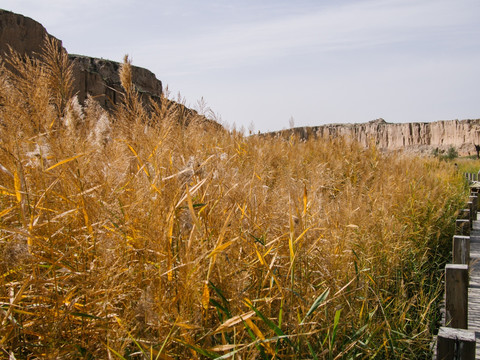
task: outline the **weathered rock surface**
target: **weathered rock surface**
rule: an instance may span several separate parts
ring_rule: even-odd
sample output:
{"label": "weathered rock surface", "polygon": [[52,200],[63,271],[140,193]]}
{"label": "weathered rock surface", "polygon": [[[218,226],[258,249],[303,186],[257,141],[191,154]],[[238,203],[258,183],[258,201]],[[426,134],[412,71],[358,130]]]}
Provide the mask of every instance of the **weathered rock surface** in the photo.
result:
{"label": "weathered rock surface", "polygon": [[53,38],[53,36],[49,35],[44,27],[39,23],[30,18],[4,10],[0,9],[0,56],[2,57],[9,52],[9,46],[21,55],[25,55],[30,57],[41,53],[44,42],[46,36]]}
{"label": "weathered rock surface", "polygon": [[454,146],[461,155],[476,154],[474,144],[480,144],[480,119],[470,120],[452,120],[418,123],[387,123],[382,118],[367,123],[355,124],[333,124],[311,127],[301,127],[274,133],[283,136],[290,136],[292,131],[302,139],[307,139],[312,137],[325,139],[342,136],[354,140],[367,147],[373,144],[381,150],[404,150],[416,152],[430,152],[434,149],[445,150]]}
{"label": "weathered rock surface", "polygon": [[[96,99],[103,107],[108,108],[113,104],[118,103],[122,89],[118,73],[119,63],[112,61],[77,55],[68,55],[73,63],[74,81],[74,91],[78,96],[79,100],[83,103],[88,94]],[[41,24],[30,18],[0,9],[0,56],[3,57],[9,53],[9,46],[21,55],[32,57],[40,57],[44,43],[45,37],[53,38]],[[137,90],[145,100],[151,99],[158,102],[162,93],[162,84],[151,71],[140,67],[132,66],[132,80]]]}
{"label": "weathered rock surface", "polygon": [[[121,102],[123,91],[119,75],[120,63],[114,61],[70,54],[68,58],[72,61],[73,69],[73,92],[82,104],[89,95],[101,104],[106,109],[110,109],[114,105]],[[0,9],[0,57],[2,58],[9,54],[9,47],[21,55],[36,58],[41,58],[42,50],[46,37],[53,38],[59,41],[59,46],[63,46],[61,41],[51,36],[41,24],[30,18],[4,10]],[[151,99],[161,106],[162,84],[151,71],[140,67],[132,66],[132,82],[148,109]],[[224,130],[222,126],[216,122],[208,119],[182,104],[166,99],[166,109],[180,124],[187,125],[194,121],[200,122],[206,129]]]}
{"label": "weathered rock surface", "polygon": [[[121,64],[113,61],[78,55],[68,55],[73,62],[74,82],[74,88],[81,103],[86,99],[87,95],[94,97],[103,107],[108,108],[112,105],[118,103],[121,97],[122,88],[118,72]],[[132,66],[132,76],[133,82],[137,90],[146,101],[150,98],[159,103],[162,92],[162,84],[151,71],[140,67]]]}

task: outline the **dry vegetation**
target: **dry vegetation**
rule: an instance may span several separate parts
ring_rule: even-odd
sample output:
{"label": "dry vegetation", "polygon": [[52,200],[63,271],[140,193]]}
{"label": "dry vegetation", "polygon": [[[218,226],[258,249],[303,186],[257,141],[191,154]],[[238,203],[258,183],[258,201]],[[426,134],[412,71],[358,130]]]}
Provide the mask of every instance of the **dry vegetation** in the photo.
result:
{"label": "dry vegetation", "polygon": [[329,142],[246,137],[235,131],[209,131],[200,120],[183,127],[174,107],[159,107],[147,114],[131,83],[130,67],[127,60],[121,70],[126,102],[108,115],[91,99],[81,107],[71,93],[71,73],[66,56],[48,44],[42,61],[29,61],[12,53],[0,74],[0,357],[22,358],[149,359],[225,358],[240,359],[344,359],[428,358],[431,338],[438,320],[437,306],[442,286],[440,266],[448,252],[456,210],[465,198],[465,186],[451,164],[434,159],[405,157],[397,154],[383,154],[340,139]]}

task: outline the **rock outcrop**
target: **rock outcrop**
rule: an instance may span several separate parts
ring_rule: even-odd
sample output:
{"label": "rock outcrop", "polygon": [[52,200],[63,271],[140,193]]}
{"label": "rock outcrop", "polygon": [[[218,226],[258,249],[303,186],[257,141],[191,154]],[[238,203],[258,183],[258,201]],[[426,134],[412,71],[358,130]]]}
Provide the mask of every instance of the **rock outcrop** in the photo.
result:
{"label": "rock outcrop", "polygon": [[53,38],[41,24],[30,18],[4,10],[0,9],[0,57],[3,57],[9,53],[9,46],[22,56],[28,56],[30,57],[37,56],[42,53],[42,48],[46,36]]}
{"label": "rock outcrop", "polygon": [[[123,94],[119,73],[120,63],[114,61],[79,55],[69,54],[69,58],[72,62],[73,72],[73,93],[77,95],[81,104],[89,96],[98,101],[101,106],[108,110],[121,101]],[[49,34],[41,24],[30,18],[4,10],[0,9],[0,58],[8,56],[10,47],[22,56],[34,58],[41,58],[42,51],[46,37],[57,40],[61,48],[63,43]],[[132,66],[132,82],[148,110],[151,100],[161,106],[162,90],[162,82],[150,71],[140,67]],[[208,129],[223,130],[222,126],[214,121],[210,120],[184,105],[171,100],[165,99],[167,110],[180,124],[187,125],[193,121],[198,121]]]}
{"label": "rock outcrop", "polygon": [[470,120],[446,120],[427,123],[388,123],[381,118],[367,123],[355,124],[333,124],[311,127],[301,127],[269,134],[287,137],[294,133],[302,139],[315,138],[325,139],[342,136],[348,139],[354,140],[367,147],[373,144],[381,150],[403,150],[415,152],[430,152],[435,149],[446,150],[450,147],[454,147],[461,155],[476,154],[474,144],[480,144],[480,119]]}
{"label": "rock outcrop", "polygon": [[[78,55],[68,55],[73,62],[74,88],[81,103],[90,95],[94,98],[105,108],[109,108],[120,101],[122,90],[121,84],[118,72],[121,64],[113,61]],[[162,84],[151,71],[140,67],[132,66],[132,76],[133,82],[137,90],[146,103],[151,99],[160,104],[162,90]]]}
{"label": "rock outcrop", "polygon": [[[68,55],[73,64],[74,82],[74,91],[82,104],[89,94],[98,101],[104,108],[108,108],[113,104],[118,103],[122,89],[118,73],[120,64],[117,62],[77,55]],[[0,9],[0,57],[8,55],[10,47],[22,56],[35,57],[39,59],[46,37],[53,38],[41,24],[30,18]],[[159,103],[162,93],[162,84],[151,71],[140,67],[132,66],[132,81],[146,103],[151,99]],[[57,39],[61,47],[61,41]]]}

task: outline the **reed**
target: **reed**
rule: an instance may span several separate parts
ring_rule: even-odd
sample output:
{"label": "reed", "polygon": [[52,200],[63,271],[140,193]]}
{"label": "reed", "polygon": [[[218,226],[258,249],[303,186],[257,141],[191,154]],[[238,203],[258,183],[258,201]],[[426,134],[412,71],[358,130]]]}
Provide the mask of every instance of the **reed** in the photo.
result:
{"label": "reed", "polygon": [[189,358],[248,359],[346,359],[429,358],[429,344],[438,324],[442,266],[447,257],[456,214],[465,201],[466,189],[462,178],[449,162],[394,153],[381,153],[373,146],[367,149],[345,139],[301,141],[292,136],[289,140],[252,136],[211,127],[199,117],[185,125],[180,107],[149,104],[153,111],[146,111],[131,81],[130,65],[127,58],[119,74],[125,89],[124,103],[108,114],[89,98],[83,106],[71,94],[70,65],[52,42],[45,47],[44,60],[25,60],[13,52],[0,71],[0,347],[3,357],[24,358],[185,359]]}

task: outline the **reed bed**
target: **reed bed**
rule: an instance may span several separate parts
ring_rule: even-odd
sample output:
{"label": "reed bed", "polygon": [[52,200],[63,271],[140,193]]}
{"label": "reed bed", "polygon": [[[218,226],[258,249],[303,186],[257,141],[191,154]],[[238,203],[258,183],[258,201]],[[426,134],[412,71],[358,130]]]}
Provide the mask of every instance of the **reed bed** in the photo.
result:
{"label": "reed bed", "polygon": [[92,98],[80,105],[71,90],[72,76],[67,57],[52,43],[46,43],[43,60],[27,60],[12,52],[2,67],[0,78],[0,356],[13,358],[83,359],[396,359],[429,358],[431,338],[439,323],[438,304],[442,291],[441,266],[447,257],[455,217],[466,196],[465,183],[452,164],[434,159],[379,152],[373,145],[367,149],[345,139],[299,141],[294,137],[287,139],[244,135],[236,130],[222,131],[199,118],[185,125],[176,106],[149,104],[148,112],[132,84],[128,58],[119,71],[125,91],[123,103],[107,114]]}

